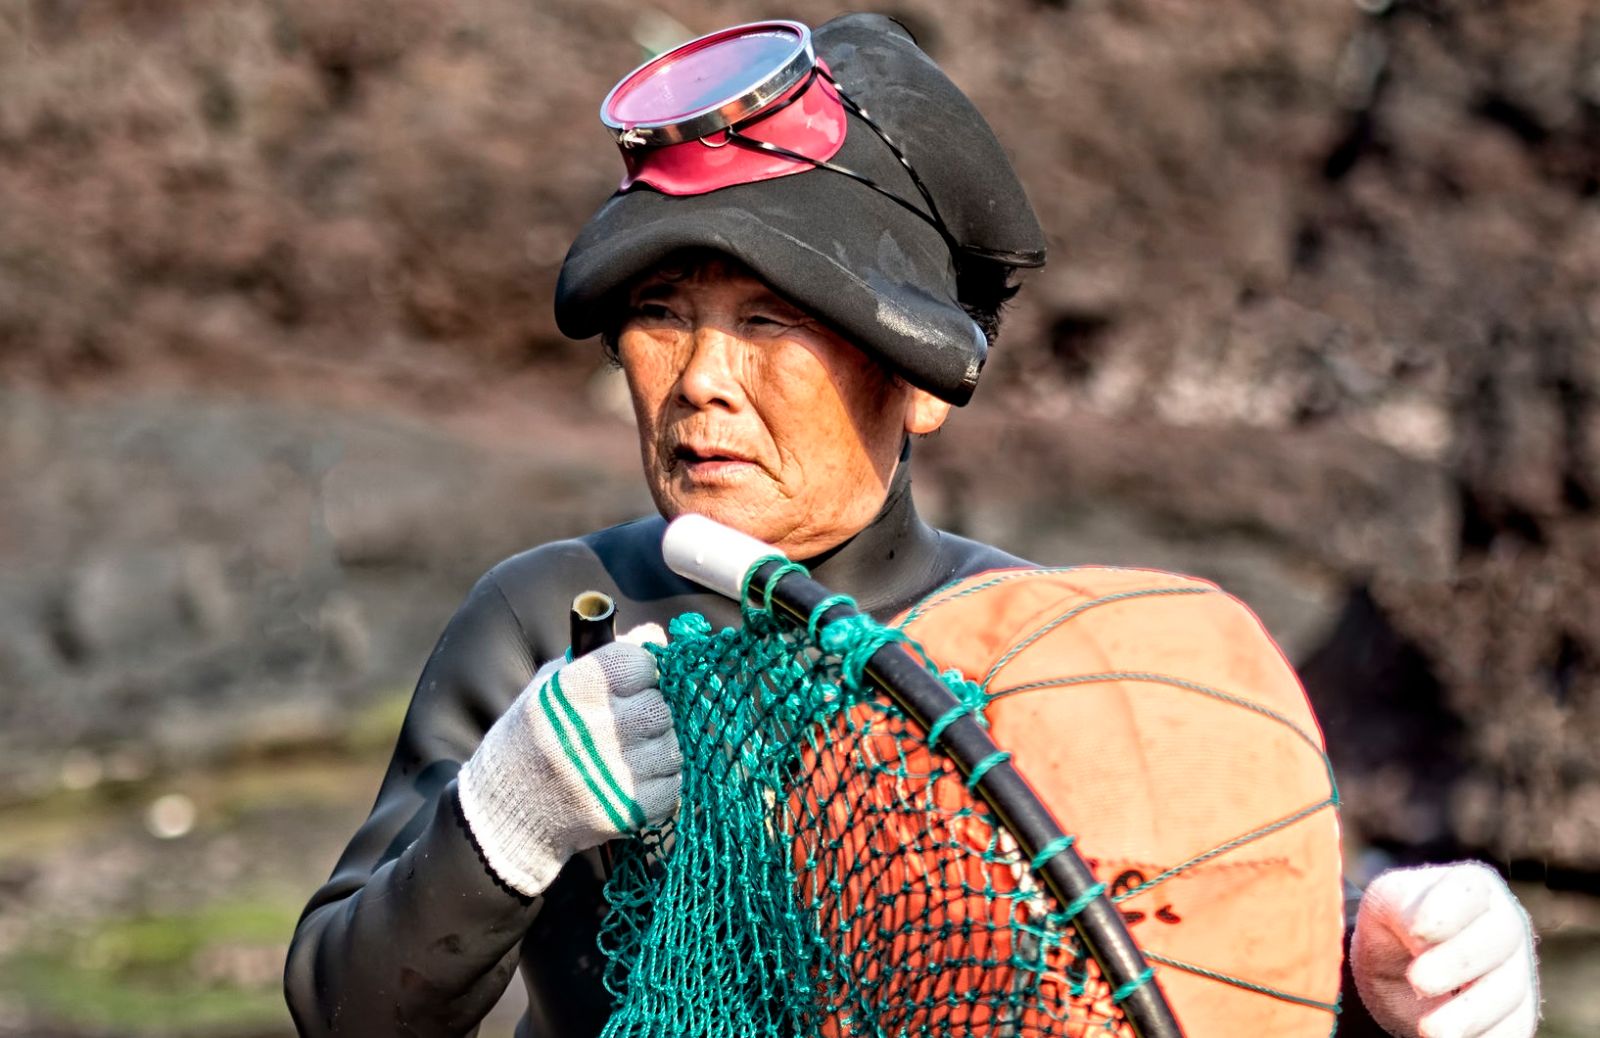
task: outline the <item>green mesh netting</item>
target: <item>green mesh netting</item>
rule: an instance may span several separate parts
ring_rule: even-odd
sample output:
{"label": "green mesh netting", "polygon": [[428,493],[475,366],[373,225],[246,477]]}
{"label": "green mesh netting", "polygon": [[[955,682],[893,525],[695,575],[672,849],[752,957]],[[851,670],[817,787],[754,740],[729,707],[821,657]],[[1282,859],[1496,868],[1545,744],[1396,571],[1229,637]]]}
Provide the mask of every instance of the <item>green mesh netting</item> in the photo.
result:
{"label": "green mesh netting", "polygon": [[[900,635],[863,617],[809,632],[787,630],[763,610],[746,609],[744,627],[714,632],[697,613],[673,621],[669,646],[658,651],[662,690],[672,709],[685,757],[681,808],[675,819],[624,846],[605,891],[612,909],[601,931],[608,985],[619,1004],[606,1036],[1074,1035],[1117,1031],[1116,992],[1108,991],[1070,928],[1071,911],[1048,898],[1015,844],[945,756],[929,749],[929,737],[890,703],[862,688],[861,666],[882,640]],[[952,674],[944,680],[968,708],[981,709],[983,692]]]}

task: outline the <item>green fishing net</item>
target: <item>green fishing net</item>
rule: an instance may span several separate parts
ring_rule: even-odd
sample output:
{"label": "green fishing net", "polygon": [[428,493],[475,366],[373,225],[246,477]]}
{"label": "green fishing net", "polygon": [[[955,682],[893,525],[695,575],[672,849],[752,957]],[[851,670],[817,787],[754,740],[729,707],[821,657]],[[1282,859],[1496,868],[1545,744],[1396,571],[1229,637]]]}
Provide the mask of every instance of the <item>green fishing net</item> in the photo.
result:
{"label": "green fishing net", "polygon": [[[1082,1035],[1126,1032],[1115,1001],[1127,993],[1109,991],[1070,927],[1073,906],[1060,906],[1045,893],[1030,863],[948,758],[930,746],[930,736],[862,682],[865,659],[899,632],[860,617],[807,631],[787,628],[765,611],[747,607],[743,627],[716,631],[697,613],[673,621],[669,645],[658,650],[662,690],[670,705],[685,756],[681,807],[675,818],[622,846],[606,889],[611,911],[600,932],[608,985],[619,1005],[605,1032],[608,1037],[878,1035]],[[983,693],[951,673],[943,678],[966,709],[982,712]]]}

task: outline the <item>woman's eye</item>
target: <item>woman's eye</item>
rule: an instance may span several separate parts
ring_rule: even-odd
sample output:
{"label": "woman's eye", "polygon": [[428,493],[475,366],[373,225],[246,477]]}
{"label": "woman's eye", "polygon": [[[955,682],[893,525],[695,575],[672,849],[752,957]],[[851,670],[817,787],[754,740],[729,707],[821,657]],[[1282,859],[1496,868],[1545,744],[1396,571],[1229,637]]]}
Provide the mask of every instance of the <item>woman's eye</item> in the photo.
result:
{"label": "woman's eye", "polygon": [[641,319],[655,321],[672,319],[673,314],[670,308],[664,304],[646,302],[638,304],[634,307],[634,316]]}
{"label": "woman's eye", "polygon": [[787,322],[774,315],[757,313],[750,315],[746,318],[747,323],[758,327],[777,328],[787,326]]}

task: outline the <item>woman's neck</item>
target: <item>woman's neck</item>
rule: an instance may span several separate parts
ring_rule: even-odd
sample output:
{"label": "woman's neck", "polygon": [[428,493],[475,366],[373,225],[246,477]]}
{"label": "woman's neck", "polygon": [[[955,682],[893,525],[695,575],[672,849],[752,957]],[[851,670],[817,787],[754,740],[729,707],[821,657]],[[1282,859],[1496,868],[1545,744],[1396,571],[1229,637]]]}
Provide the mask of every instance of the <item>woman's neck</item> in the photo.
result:
{"label": "woman's neck", "polygon": [[885,604],[900,601],[908,589],[919,587],[937,549],[938,533],[921,521],[915,507],[911,487],[909,459],[902,459],[892,479],[883,505],[871,522],[844,542],[816,556],[801,560],[816,579],[836,592],[851,595],[864,610],[877,613]]}

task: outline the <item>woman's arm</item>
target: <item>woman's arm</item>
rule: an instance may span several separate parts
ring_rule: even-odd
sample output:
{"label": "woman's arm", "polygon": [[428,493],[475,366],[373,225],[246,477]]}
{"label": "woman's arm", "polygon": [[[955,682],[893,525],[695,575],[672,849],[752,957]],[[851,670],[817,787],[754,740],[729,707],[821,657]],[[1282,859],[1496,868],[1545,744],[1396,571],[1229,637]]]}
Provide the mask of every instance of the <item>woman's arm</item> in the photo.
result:
{"label": "woman's arm", "polygon": [[515,970],[518,944],[539,911],[539,900],[521,895],[500,881],[484,862],[462,818],[454,779],[489,727],[516,698],[534,674],[533,650],[491,573],[481,580],[446,628],[423,671],[373,810],[351,841],[327,883],[311,898],[291,943],[285,978],[286,999],[302,1035],[455,1035],[469,1032],[497,1001]]}

